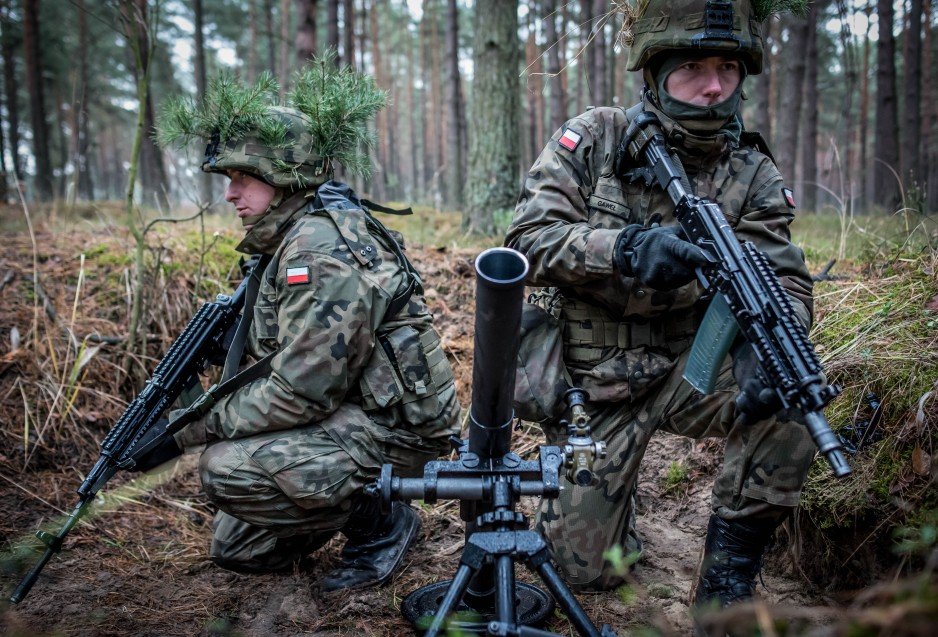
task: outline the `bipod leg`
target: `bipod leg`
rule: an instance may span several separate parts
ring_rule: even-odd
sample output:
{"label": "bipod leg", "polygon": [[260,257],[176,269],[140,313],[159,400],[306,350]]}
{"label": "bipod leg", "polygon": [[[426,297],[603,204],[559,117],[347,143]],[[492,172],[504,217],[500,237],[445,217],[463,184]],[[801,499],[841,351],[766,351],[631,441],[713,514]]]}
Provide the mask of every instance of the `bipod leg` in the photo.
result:
{"label": "bipod leg", "polygon": [[505,624],[512,625],[517,624],[516,613],[516,603],[515,598],[516,590],[514,572],[514,561],[510,555],[499,555],[496,559],[496,610],[498,621]]}
{"label": "bipod leg", "polygon": [[460,564],[450,585],[435,614],[432,622],[424,634],[424,637],[436,637],[442,629],[450,614],[459,604],[474,573],[474,569],[465,564]]}
{"label": "bipod leg", "polygon": [[528,557],[527,562],[530,567],[537,572],[556,602],[561,608],[580,635],[587,637],[604,637],[607,633],[606,626],[601,633],[594,625],[551,563],[547,549],[543,548],[535,554]]}

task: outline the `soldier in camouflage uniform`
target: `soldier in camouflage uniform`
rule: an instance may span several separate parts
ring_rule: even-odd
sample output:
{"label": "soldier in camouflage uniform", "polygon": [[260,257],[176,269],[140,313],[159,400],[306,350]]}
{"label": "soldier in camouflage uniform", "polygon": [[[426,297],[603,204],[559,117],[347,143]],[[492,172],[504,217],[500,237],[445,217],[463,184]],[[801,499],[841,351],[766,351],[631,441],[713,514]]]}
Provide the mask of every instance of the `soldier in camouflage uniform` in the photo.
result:
{"label": "soldier in camouflage uniform", "polygon": [[635,528],[635,492],[640,462],[653,432],[661,430],[695,438],[718,436],[726,438],[725,461],[715,482],[697,602],[723,605],[751,596],[764,550],[778,524],[795,508],[815,450],[806,428],[778,411],[769,391],[753,379],[756,362],[750,346],[738,345],[722,369],[716,392],[702,396],[681,378],[705,305],[693,270],[707,261],[699,249],[685,240],[673,215],[672,199],[658,187],[647,186],[637,161],[616,154],[629,122],[645,109],[658,115],[668,142],[681,159],[696,194],[718,201],[739,239],[751,241],[764,251],[806,326],[812,321],[812,284],[801,250],[790,242],[789,225],[795,215],[792,197],[759,135],[743,129],[738,107],[744,78],[761,71],[763,53],[759,22],[748,2],[651,1],[633,23],[634,40],[629,53],[628,70],[643,69],[646,85],[641,102],[630,109],[595,107],[563,124],[528,173],[505,244],[526,254],[531,266],[528,284],[547,288],[536,296],[540,309],[526,307],[516,397],[518,414],[540,421],[551,445],[563,440],[557,396],[567,385],[585,388],[591,399],[593,436],[607,442],[608,458],[597,462],[598,487],[566,486],[559,499],[543,503],[538,522],[569,582],[576,588],[610,588],[622,581],[603,554],[619,544],[626,552],[642,550]]}
{"label": "soldier in camouflage uniform", "polygon": [[346,185],[331,181],[329,158],[316,154],[310,135],[311,119],[293,108],[270,107],[262,125],[284,128],[287,139],[273,147],[256,128],[231,139],[213,139],[201,169],[230,177],[226,199],[234,204],[247,232],[237,248],[242,253],[265,255],[252,308],[248,300],[243,321],[249,321],[243,359],[226,361],[225,378],[241,368],[246,374],[262,360],[264,373],[218,401],[203,418],[180,431],[138,467],[146,470],[186,449],[202,448],[199,470],[206,495],[218,508],[210,557],[223,568],[259,573],[287,569],[341,531],[347,538],[340,566],[322,581],[324,591],[373,585],[389,579],[420,530],[419,516],[409,506],[398,504],[385,516],[362,488],[389,462],[400,475],[419,475],[424,465],[446,449],[448,436],[458,432],[458,409],[452,372],[422,296],[419,278],[403,253],[400,236],[385,229]]}

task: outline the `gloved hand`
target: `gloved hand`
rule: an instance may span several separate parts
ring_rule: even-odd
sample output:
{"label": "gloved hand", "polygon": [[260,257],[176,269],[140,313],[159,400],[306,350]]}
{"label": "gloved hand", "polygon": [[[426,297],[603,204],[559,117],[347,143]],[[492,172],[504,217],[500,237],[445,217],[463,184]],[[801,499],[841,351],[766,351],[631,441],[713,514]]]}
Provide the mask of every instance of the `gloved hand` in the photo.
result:
{"label": "gloved hand", "polygon": [[[182,454],[182,450],[178,445],[173,436],[166,436],[157,446],[136,459],[136,464],[129,470],[142,472],[151,470],[177,457]],[[138,444],[141,448],[151,440],[160,436],[165,430],[169,419],[161,418],[151,427]]]}
{"label": "gloved hand", "polygon": [[614,251],[614,263],[623,275],[637,278],[641,283],[657,290],[673,290],[695,280],[695,268],[711,263],[706,254],[698,247],[687,241],[681,226],[654,226],[647,228],[638,224],[633,224],[626,227],[618,237]]}
{"label": "gloved hand", "polygon": [[759,373],[760,368],[755,351],[748,342],[743,341],[732,350],[733,365],[732,372],[740,390],[736,398],[736,407],[743,415],[746,422],[753,423],[771,417],[783,407],[777,393],[763,382]]}

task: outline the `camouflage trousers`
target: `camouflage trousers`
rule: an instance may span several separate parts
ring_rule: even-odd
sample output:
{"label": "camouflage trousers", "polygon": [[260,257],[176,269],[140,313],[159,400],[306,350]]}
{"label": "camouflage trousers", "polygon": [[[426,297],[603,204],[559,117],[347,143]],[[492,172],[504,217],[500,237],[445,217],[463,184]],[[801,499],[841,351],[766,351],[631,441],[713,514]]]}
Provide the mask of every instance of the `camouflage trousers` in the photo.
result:
{"label": "camouflage trousers", "polygon": [[[641,550],[641,542],[635,530],[634,496],[641,459],[654,432],[660,430],[694,438],[719,436],[726,439],[725,461],[712,489],[712,512],[726,520],[773,515],[796,506],[816,449],[804,425],[775,417],[753,424],[743,424],[737,419],[734,399],[738,391],[728,360],[721,371],[715,392],[707,397],[697,392],[681,377],[689,354],[685,352],[659,387],[636,401],[593,403],[591,415],[592,438],[606,441],[608,457],[596,463],[596,471],[600,480],[596,487],[578,487],[564,480],[560,498],[543,502],[536,521],[568,583],[575,589],[613,588],[623,581],[603,555],[618,544],[625,553]],[[543,425],[549,444],[561,444],[567,435],[556,425]]]}
{"label": "camouflage trousers", "polygon": [[[345,403],[325,420],[305,427],[231,440],[216,441],[207,447],[200,458],[199,469],[204,490],[208,497],[219,509],[213,524],[212,559],[221,566],[235,570],[268,571],[289,568],[294,562],[323,545],[346,524],[354,497],[379,474],[382,463],[392,463],[395,474],[406,476],[421,475],[424,463],[436,458],[446,447],[446,439],[428,439],[402,428],[388,428],[372,420],[357,404]],[[450,388],[449,404],[440,417],[449,419],[457,408],[454,389]],[[450,433],[444,425],[439,431]]]}

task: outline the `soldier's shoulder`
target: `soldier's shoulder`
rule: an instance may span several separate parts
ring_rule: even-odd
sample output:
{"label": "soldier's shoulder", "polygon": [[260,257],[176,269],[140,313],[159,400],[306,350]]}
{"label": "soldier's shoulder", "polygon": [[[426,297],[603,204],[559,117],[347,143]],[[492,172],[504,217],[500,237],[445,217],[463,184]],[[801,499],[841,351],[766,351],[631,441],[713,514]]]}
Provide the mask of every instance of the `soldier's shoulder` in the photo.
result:
{"label": "soldier's shoulder", "polygon": [[312,211],[297,218],[296,224],[290,231],[285,239],[285,249],[294,252],[319,252],[328,254],[332,252],[337,243],[341,241],[341,234],[337,226],[329,216],[318,211]]}
{"label": "soldier's shoulder", "polygon": [[740,135],[740,142],[739,151],[753,155],[761,155],[767,158],[774,164],[775,160],[770,148],[762,134],[757,131],[753,131],[745,130]]}
{"label": "soldier's shoulder", "polygon": [[566,123],[566,127],[581,128],[586,130],[594,137],[599,136],[623,126],[627,123],[625,112],[622,108],[610,106],[590,107],[582,113],[572,118]]}

